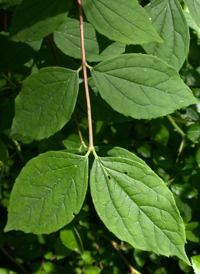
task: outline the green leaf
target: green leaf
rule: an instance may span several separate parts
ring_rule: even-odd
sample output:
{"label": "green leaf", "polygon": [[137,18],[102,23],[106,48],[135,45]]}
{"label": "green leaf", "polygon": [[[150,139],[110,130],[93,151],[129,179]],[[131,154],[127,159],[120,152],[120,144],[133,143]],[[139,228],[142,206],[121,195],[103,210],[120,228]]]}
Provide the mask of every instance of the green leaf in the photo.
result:
{"label": "green leaf", "polygon": [[158,119],[152,122],[151,133],[151,139],[154,140],[158,143],[165,146],[167,145],[169,138],[169,132],[167,128],[164,124],[161,123],[163,122],[159,120],[161,119]]}
{"label": "green leaf", "polygon": [[63,244],[69,249],[73,251],[77,252],[81,254],[84,252],[83,247],[83,245],[79,234],[75,227],[70,224],[69,224],[60,231],[60,238]]}
{"label": "green leaf", "polygon": [[100,274],[101,270],[102,269],[100,269],[95,266],[85,266],[83,269],[83,273],[86,274]]}
{"label": "green leaf", "polygon": [[58,237],[56,241],[55,240],[54,250],[55,248],[56,259],[59,260],[60,260],[69,256],[72,252],[72,251],[65,246],[62,242],[60,238]]}
{"label": "green leaf", "polygon": [[189,126],[187,133],[187,137],[191,140],[195,142],[198,142],[200,139],[200,123],[198,122],[195,123]]}
{"label": "green leaf", "polygon": [[44,68],[28,77],[24,82],[20,93],[17,97],[15,103],[15,116],[13,122],[11,134],[20,134],[29,138],[38,140],[49,137],[62,128],[70,119],[75,106],[78,92],[78,75],[76,71],[57,67],[47,67],[49,68]]}
{"label": "green leaf", "polygon": [[97,152],[99,156],[106,156],[115,157],[124,158],[135,161],[142,164],[147,166],[145,162],[140,158],[133,153],[132,153],[127,150],[120,147],[114,146],[97,146],[99,147],[95,147],[95,151]]}
{"label": "green leaf", "polygon": [[200,255],[196,255],[198,256],[192,256],[191,259],[193,268],[196,274],[200,274]]}
{"label": "green leaf", "polygon": [[[113,57],[120,54],[124,52],[126,45],[117,42],[113,42],[104,36],[97,33],[94,28],[90,23],[84,22],[84,38],[85,48],[86,60],[90,62],[96,62],[101,61],[109,57]],[[82,59],[81,48],[80,31],[79,20],[71,18],[67,18],[63,24],[57,28],[57,29],[54,33],[54,40],[58,48],[65,54],[78,59]]]}
{"label": "green leaf", "polygon": [[200,86],[200,67],[195,68],[197,69],[188,69],[186,76],[186,84],[189,86]]}
{"label": "green leaf", "polygon": [[87,157],[80,156],[60,151],[58,152],[49,152],[42,154],[28,162],[22,170],[15,183],[11,194],[8,212],[8,221],[4,231],[17,230],[21,230],[27,233],[31,232],[37,234],[48,234],[56,231],[72,221],[74,214],[78,214],[83,204],[87,189],[88,171],[88,161]]}
{"label": "green leaf", "polygon": [[195,30],[199,39],[200,39],[200,28],[193,19],[188,9],[186,9],[185,11],[184,9],[184,14],[188,25],[191,29]]}
{"label": "green leaf", "polygon": [[36,0],[23,0],[16,10],[13,17],[12,24],[10,31],[10,39],[17,42],[21,41],[22,42],[30,40],[39,40],[43,38],[53,32],[66,18],[68,14],[72,4],[72,0],[42,0],[44,1]]}
{"label": "green leaf", "polygon": [[174,193],[182,198],[185,198],[190,199],[197,196],[198,194],[197,190],[190,185],[189,183],[181,184],[173,184],[175,183],[171,184],[171,189],[173,192]]}
{"label": "green leaf", "polygon": [[140,54],[125,54],[121,56],[112,58],[102,62],[95,66],[91,71],[92,77],[99,92],[104,100],[115,110],[125,115],[140,119],[149,119],[154,118],[168,114],[179,108],[194,104],[198,102],[193,95],[191,91],[183,82],[174,68],[173,68],[157,57]]}
{"label": "green leaf", "polygon": [[151,149],[152,149],[150,145],[147,143],[143,141],[135,141],[135,147],[137,151],[138,154],[146,158],[150,158],[151,156]]}
{"label": "green leaf", "polygon": [[147,53],[158,57],[162,59],[179,71],[182,66],[187,55],[189,50],[189,31],[183,11],[181,6],[178,0],[154,0],[144,8],[151,19],[151,20],[157,32],[164,41],[164,43],[152,43],[143,46]]}
{"label": "green leaf", "polygon": [[33,42],[20,43],[13,42],[9,40],[8,39],[8,33],[4,32],[0,32],[0,52],[2,53],[1,58],[0,67],[0,71],[4,72],[7,70],[14,72],[21,72],[20,68],[27,62],[35,56],[37,50],[39,50],[42,41],[38,41],[34,42],[34,44],[38,44],[35,48],[33,45]]}
{"label": "green leaf", "polygon": [[153,42],[162,42],[162,39],[158,35],[155,30],[152,24],[144,10],[139,4],[137,0],[127,1],[125,2],[121,0],[110,1],[106,0],[83,0],[82,3],[84,12],[88,20],[95,28],[98,32],[106,36],[110,39],[116,41],[126,44],[141,44]]}
{"label": "green leaf", "polygon": [[188,8],[192,17],[198,26],[200,27],[200,16],[199,18],[200,10],[200,4],[199,0],[184,0],[184,1]]}
{"label": "green leaf", "polygon": [[200,223],[198,222],[191,222],[187,224],[186,227],[186,236],[187,240],[194,242],[200,242]]}
{"label": "green leaf", "polygon": [[[122,123],[123,122],[128,121],[133,119],[131,117],[127,117],[123,115],[116,111],[114,111],[110,105],[106,103],[106,101],[102,99],[91,77],[90,79],[89,77],[88,82],[90,89],[90,99],[92,107],[92,117],[97,120],[108,122]],[[77,102],[85,112],[86,114],[87,112],[87,104],[86,100],[85,91],[82,87],[84,86],[80,84],[80,89],[78,97]]]}
{"label": "green leaf", "polygon": [[169,256],[175,255],[190,265],[190,263],[184,251],[185,235],[184,230],[184,225],[174,201],[172,194],[161,179],[146,165],[125,158],[109,157],[103,158],[96,158],[92,167],[90,182],[91,192],[94,204],[98,214],[106,226],[112,232],[120,239],[129,243],[136,248],[143,250],[152,251],[158,254]]}

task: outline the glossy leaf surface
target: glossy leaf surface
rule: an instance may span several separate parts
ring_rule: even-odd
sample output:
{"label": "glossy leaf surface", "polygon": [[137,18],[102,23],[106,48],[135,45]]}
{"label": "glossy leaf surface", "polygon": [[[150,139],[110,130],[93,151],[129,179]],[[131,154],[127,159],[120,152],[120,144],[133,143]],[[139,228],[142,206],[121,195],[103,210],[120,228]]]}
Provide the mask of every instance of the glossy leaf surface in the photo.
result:
{"label": "glossy leaf surface", "polygon": [[183,82],[174,68],[173,68],[160,59],[153,56],[138,54],[127,54],[117,57],[111,58],[96,65],[91,72],[95,84],[103,99],[115,110],[127,116],[140,119],[151,119],[171,113],[176,109],[193,104],[198,102],[193,95],[191,91]]}
{"label": "glossy leaf surface", "polygon": [[88,20],[95,28],[98,32],[106,36],[110,39],[116,41],[126,44],[141,44],[153,42],[163,42],[156,32],[143,8],[139,4],[137,0],[127,1],[125,2],[122,0],[109,1],[105,0],[85,0],[82,1],[84,13],[85,13]]}
{"label": "glossy leaf surface", "polygon": [[10,32],[10,38],[14,41],[18,42],[20,41],[22,42],[30,40],[39,40],[43,38],[53,32],[66,18],[68,14],[72,4],[72,0],[42,0],[44,1],[36,0],[23,0],[21,4],[17,8],[14,14],[12,25]]}
{"label": "glossy leaf surface", "polygon": [[190,264],[184,250],[185,238],[184,225],[176,206],[172,194],[161,179],[147,166],[129,159],[112,157],[104,157],[95,159],[91,172],[90,182],[91,192],[94,204],[99,216],[107,227],[112,232],[120,239],[129,243],[136,248],[143,250],[152,251],[157,254],[161,254],[167,256],[175,255]]}
{"label": "glossy leaf surface", "polygon": [[157,32],[160,36],[163,39],[164,43],[152,43],[143,46],[147,53],[158,57],[162,59],[172,66],[178,71],[180,70],[187,55],[189,50],[189,31],[183,11],[181,6],[178,0],[154,0],[144,8],[151,19],[151,20]]}
{"label": "glossy leaf surface", "polygon": [[32,139],[37,139],[37,140],[49,137],[62,128],[70,118],[74,109],[78,92],[78,76],[76,71],[63,68],[53,67],[45,68],[31,75],[24,81],[22,89],[15,102],[15,116],[12,127],[12,134],[17,133]]}
{"label": "glossy leaf surface", "polygon": [[74,218],[74,214],[78,214],[83,204],[87,189],[88,171],[88,162],[87,157],[79,156],[64,152],[49,152],[41,154],[37,157],[30,160],[22,170],[16,181],[11,194],[8,212],[8,220],[5,231],[16,230],[21,230],[27,233],[31,232],[37,234],[48,234],[58,230],[70,222]]}

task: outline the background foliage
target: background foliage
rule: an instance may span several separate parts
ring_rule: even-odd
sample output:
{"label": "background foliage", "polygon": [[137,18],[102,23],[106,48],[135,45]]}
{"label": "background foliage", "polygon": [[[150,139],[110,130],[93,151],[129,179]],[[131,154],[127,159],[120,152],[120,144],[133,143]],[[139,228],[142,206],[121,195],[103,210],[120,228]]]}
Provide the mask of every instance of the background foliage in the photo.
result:
{"label": "background foliage", "polygon": [[[200,149],[199,145],[200,135],[200,108],[198,103],[175,111],[171,116],[165,116],[150,120],[144,115],[142,120],[126,117],[112,109],[116,107],[103,91],[101,95],[110,105],[101,98],[96,88],[104,90],[103,82],[93,81],[97,77],[105,77],[106,72],[111,78],[106,66],[111,61],[106,61],[107,57],[114,57],[123,53],[146,53],[161,57],[165,56],[165,61],[174,67],[173,73],[179,73],[184,82],[193,92],[196,98],[200,98],[200,30],[198,10],[200,6],[193,6],[191,1],[180,2],[181,6],[175,5],[176,1],[155,1],[148,7],[149,1],[139,1],[151,19],[156,18],[156,31],[148,27],[154,38],[146,37],[148,45],[139,46],[136,40],[133,46],[132,40],[111,41],[117,37],[114,31],[111,38],[106,37],[107,29],[102,33],[102,23],[97,15],[93,18],[84,17],[85,39],[87,60],[93,68],[93,80],[89,78],[94,132],[94,142],[96,146],[118,146],[133,152],[148,164],[157,175],[161,177],[172,192],[186,228],[187,243],[185,247],[188,257],[193,258],[194,269],[176,257],[168,258],[134,248],[125,242],[121,241],[108,231],[96,213],[90,196],[87,192],[83,207],[79,213],[80,206],[74,210],[79,212],[70,224],[56,232],[48,234],[29,234],[19,231],[3,232],[7,219],[7,210],[12,187],[21,170],[29,160],[45,152],[52,151],[48,155],[52,158],[52,153],[63,150],[75,153],[86,151],[81,146],[75,121],[70,111],[67,117],[61,111],[60,122],[54,129],[52,110],[54,105],[49,104],[49,119],[46,123],[46,127],[36,132],[28,123],[21,125],[18,120],[14,120],[14,101],[21,90],[22,84],[28,76],[34,91],[41,83],[45,84],[45,75],[52,72],[49,67],[60,65],[56,88],[62,99],[66,87],[62,83],[67,79],[61,74],[67,71],[69,80],[67,88],[75,87],[72,98],[64,98],[65,109],[73,109],[78,95],[75,111],[85,143],[88,146],[88,137],[87,110],[84,92],[82,71],[79,75],[80,88],[78,94],[78,80],[71,70],[78,70],[81,64],[80,40],[77,3],[68,1],[52,1],[48,0],[50,17],[43,16],[42,23],[37,11],[32,20],[26,17],[26,11],[32,8],[30,0],[19,6],[21,0],[8,1],[0,0],[0,14],[1,22],[0,45],[1,52],[0,67],[0,162],[1,170],[0,193],[0,209],[1,213],[0,228],[0,274],[9,273],[75,273],[79,274],[134,273],[149,273],[163,274],[168,273],[193,273],[198,273],[200,232],[200,199],[198,194],[200,189],[199,181]],[[32,102],[32,98],[18,98],[18,106],[28,100]],[[164,33],[163,39],[167,44],[158,43],[154,46],[155,39],[159,42],[161,33]],[[43,68],[41,79],[31,74]],[[166,47],[174,52],[172,59],[166,55]],[[174,100],[166,103],[172,113]],[[24,24],[35,25],[27,31],[23,28]],[[49,91],[47,86],[42,99],[48,102],[46,95]],[[122,55],[119,65],[126,61],[126,55]],[[168,25],[171,17],[174,21],[174,28]],[[48,23],[49,29],[42,29],[44,21]],[[42,11],[41,1],[34,1]],[[31,119],[36,122],[38,118],[37,113]],[[133,115],[137,118],[137,113],[127,113],[127,116]],[[135,21],[140,17],[142,13],[136,14]],[[27,115],[19,109],[20,116]],[[106,154],[97,149],[98,155]],[[96,63],[106,60],[104,65]],[[184,28],[178,26],[181,20]],[[24,127],[29,136],[24,135]],[[85,0],[83,6],[90,2]],[[182,41],[176,37],[181,35]],[[91,176],[97,176],[94,171]],[[84,182],[86,175],[82,174]],[[63,14],[62,10],[69,10]],[[163,108],[163,115],[167,114]],[[80,158],[74,156],[78,162]],[[81,161],[81,168],[85,165]],[[47,1],[42,1],[44,6]],[[164,11],[166,16],[161,16]],[[14,127],[11,132],[12,122]]]}

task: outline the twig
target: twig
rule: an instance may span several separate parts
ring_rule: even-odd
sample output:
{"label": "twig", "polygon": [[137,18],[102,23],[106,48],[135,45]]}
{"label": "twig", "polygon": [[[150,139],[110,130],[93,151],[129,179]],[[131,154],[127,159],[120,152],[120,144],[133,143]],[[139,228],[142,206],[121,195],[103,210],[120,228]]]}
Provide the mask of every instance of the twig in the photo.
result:
{"label": "twig", "polygon": [[140,272],[133,267],[126,259],[119,249],[117,243],[113,241],[111,241],[111,242],[113,246],[120,256],[125,263],[127,265],[131,272],[131,274],[141,274],[141,272]]}
{"label": "twig", "polygon": [[170,122],[179,133],[182,137],[185,137],[186,135],[176,123],[173,118],[169,115],[167,115],[167,117]]}
{"label": "twig", "polygon": [[75,120],[77,127],[79,136],[81,143],[83,146],[84,147],[86,148],[85,142],[84,142],[80,128],[77,118],[75,114],[75,112],[73,112],[73,116]]}
{"label": "twig", "polygon": [[54,57],[55,61],[57,67],[59,67],[59,65],[56,53],[51,39],[50,35],[46,36],[48,37],[49,43]]}
{"label": "twig", "polygon": [[18,266],[23,272],[23,273],[28,274],[28,273],[23,266],[14,259],[1,245],[0,248],[6,256]]}
{"label": "twig", "polygon": [[[108,237],[104,235],[100,234],[97,232],[92,231],[93,236],[95,235],[99,237],[103,238],[110,242],[115,249],[123,260],[130,270],[131,272],[131,274],[142,274],[142,273],[135,269],[126,259],[121,252],[118,247],[118,244],[112,240]],[[89,229],[85,227],[88,231],[89,231]]]}
{"label": "twig", "polygon": [[93,139],[92,121],[91,108],[89,91],[88,84],[87,76],[86,61],[85,53],[84,36],[83,17],[82,7],[81,0],[77,0],[78,4],[79,13],[80,29],[81,42],[82,60],[83,70],[84,80],[85,90],[87,106],[88,121],[89,139],[89,149],[90,151],[94,150]]}
{"label": "twig", "polygon": [[172,181],[173,183],[173,179],[172,178],[175,170],[179,161],[180,157],[181,154],[184,148],[186,137],[186,135],[176,123],[173,118],[169,115],[167,115],[167,117],[170,122],[177,131],[182,137],[182,139],[179,149],[177,157],[172,173],[170,177],[170,180],[167,185],[168,185],[169,188],[170,185]]}

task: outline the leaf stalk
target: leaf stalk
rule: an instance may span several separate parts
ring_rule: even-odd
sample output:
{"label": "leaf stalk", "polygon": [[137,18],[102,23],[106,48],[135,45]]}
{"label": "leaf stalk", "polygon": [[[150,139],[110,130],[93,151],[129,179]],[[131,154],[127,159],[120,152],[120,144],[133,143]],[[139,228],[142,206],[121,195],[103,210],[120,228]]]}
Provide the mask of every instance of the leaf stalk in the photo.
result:
{"label": "leaf stalk", "polygon": [[170,122],[179,133],[182,137],[183,138],[185,138],[186,135],[176,123],[172,117],[173,116],[167,115],[167,117]]}
{"label": "leaf stalk", "polygon": [[81,0],[77,0],[79,12],[80,31],[81,43],[82,61],[83,69],[84,81],[86,98],[87,106],[88,121],[89,137],[89,149],[90,151],[94,150],[93,138],[92,121],[91,108],[89,91],[88,84],[86,62],[85,50],[84,37],[83,17],[83,16]]}

